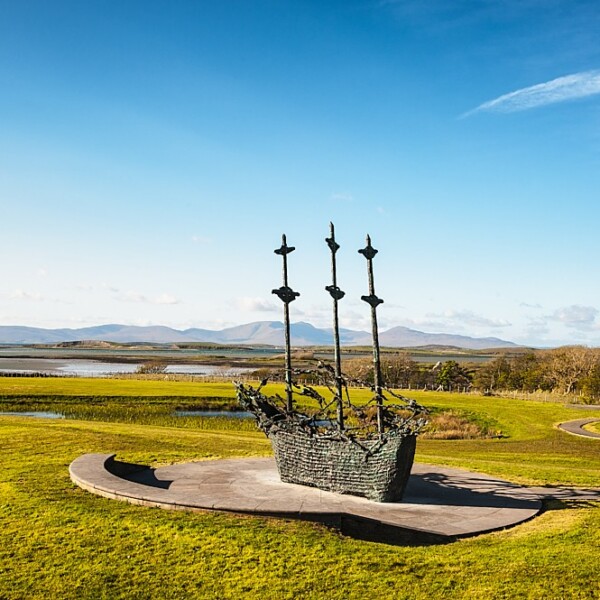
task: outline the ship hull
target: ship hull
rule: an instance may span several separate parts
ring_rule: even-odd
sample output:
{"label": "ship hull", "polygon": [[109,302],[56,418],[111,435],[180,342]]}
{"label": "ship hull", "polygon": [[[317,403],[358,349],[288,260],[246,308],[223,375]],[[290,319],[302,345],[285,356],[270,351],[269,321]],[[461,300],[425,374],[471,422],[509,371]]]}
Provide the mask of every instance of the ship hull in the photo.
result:
{"label": "ship hull", "polygon": [[361,496],[373,501],[382,502],[396,502],[402,499],[414,460],[416,441],[416,435],[387,437],[383,441],[375,440],[363,441],[359,444],[355,441],[344,439],[334,439],[312,435],[301,430],[292,432],[279,429],[269,433],[281,480],[285,482],[309,486],[332,492]]}

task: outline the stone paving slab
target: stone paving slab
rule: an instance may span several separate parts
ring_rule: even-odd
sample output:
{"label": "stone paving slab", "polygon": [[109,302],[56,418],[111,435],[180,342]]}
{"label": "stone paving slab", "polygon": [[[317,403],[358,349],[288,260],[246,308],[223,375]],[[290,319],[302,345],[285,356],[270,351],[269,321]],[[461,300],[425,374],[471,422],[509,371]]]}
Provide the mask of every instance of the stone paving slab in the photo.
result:
{"label": "stone paving slab", "polygon": [[421,535],[430,536],[433,541],[444,541],[508,527],[538,515],[542,505],[540,495],[528,489],[491,477],[453,468],[414,464],[403,502],[377,503],[363,498],[324,491],[314,488],[281,482],[273,458],[258,458],[215,460],[173,465],[155,469],[116,461],[113,454],[87,454],[76,459],[70,466],[71,479],[79,486],[95,494],[144,505],[187,510],[214,510],[320,521],[337,527],[344,533],[367,539],[410,541]]}

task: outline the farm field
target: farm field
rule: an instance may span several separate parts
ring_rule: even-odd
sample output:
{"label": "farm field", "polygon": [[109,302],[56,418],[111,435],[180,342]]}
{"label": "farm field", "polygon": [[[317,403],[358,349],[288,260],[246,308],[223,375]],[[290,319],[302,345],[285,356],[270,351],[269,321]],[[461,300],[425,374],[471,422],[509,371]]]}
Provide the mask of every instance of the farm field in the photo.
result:
{"label": "farm field", "polygon": [[[178,513],[140,507],[96,497],[71,484],[67,467],[75,457],[88,452],[117,452],[117,459],[155,465],[230,457],[271,455],[267,439],[252,427],[222,419],[200,429],[156,414],[150,424],[134,418],[120,422],[110,415],[113,406],[127,404],[150,412],[160,405],[177,406],[185,399],[201,404],[235,397],[231,384],[107,380],[0,378],[0,409],[16,406],[29,409],[87,403],[100,407],[92,419],[62,420],[0,415],[0,450],[4,458],[0,475],[0,598],[396,598],[600,598],[600,586],[596,576],[600,543],[600,502],[549,502],[542,516],[514,528],[438,546],[397,547],[354,540],[315,524],[214,513]],[[502,438],[466,440],[419,440],[416,461],[466,468],[524,484],[600,487],[600,440],[578,438],[555,429],[557,422],[590,416],[588,411],[564,407],[558,404],[456,394],[411,392],[411,396],[431,408],[457,410],[497,429]]]}

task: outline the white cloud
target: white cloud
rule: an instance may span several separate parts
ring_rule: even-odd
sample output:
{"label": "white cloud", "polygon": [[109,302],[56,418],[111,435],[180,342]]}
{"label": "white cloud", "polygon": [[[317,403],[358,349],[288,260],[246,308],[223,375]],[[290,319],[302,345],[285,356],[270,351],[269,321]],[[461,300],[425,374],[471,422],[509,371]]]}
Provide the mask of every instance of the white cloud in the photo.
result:
{"label": "white cloud", "polygon": [[150,298],[138,292],[132,291],[128,291],[115,297],[118,301],[136,303],[144,303],[162,305],[168,305],[179,304],[181,301],[171,294],[165,293],[153,298]]}
{"label": "white cloud", "polygon": [[560,77],[547,82],[524,88],[514,91],[482,104],[474,109],[463,114],[462,117],[466,117],[478,112],[495,112],[510,113],[590,96],[600,94],[600,70],[591,70]]}
{"label": "white cloud", "polygon": [[207,236],[198,235],[194,235],[191,239],[193,243],[200,244],[209,244],[212,242],[212,238],[211,238]]}
{"label": "white cloud", "polygon": [[539,338],[543,338],[549,334],[550,332],[546,319],[541,318],[539,319],[529,319],[529,321],[525,328],[525,333],[528,338],[532,339]]}
{"label": "white cloud", "polygon": [[274,302],[258,297],[240,297],[236,299],[236,305],[238,309],[247,312],[270,312],[277,311],[279,307]]}
{"label": "white cloud", "polygon": [[[381,309],[387,311],[387,310],[396,309],[405,310],[406,306],[392,302],[388,302],[386,300],[382,306],[381,304]],[[364,301],[360,304],[356,304],[357,306],[360,305],[364,307]]]}
{"label": "white cloud", "polygon": [[465,329],[463,325],[459,323],[454,323],[454,324],[435,319],[423,318],[416,317],[418,318],[405,318],[400,321],[402,325],[410,328],[414,328],[431,332],[446,332],[446,331],[454,333],[464,331]]}
{"label": "white cloud", "polygon": [[16,300],[35,301],[40,301],[44,300],[43,296],[36,292],[28,292],[20,289],[16,289],[11,293],[9,297]]}
{"label": "white cloud", "polygon": [[442,324],[446,326],[457,324],[463,326],[465,325],[474,327],[493,328],[502,328],[510,326],[511,323],[503,319],[491,319],[475,313],[469,310],[450,310],[440,314],[429,313],[425,316],[431,319],[440,319]]}
{"label": "white cloud", "polygon": [[572,305],[557,309],[549,318],[562,323],[567,327],[582,331],[599,328],[596,322],[596,317],[600,312],[594,307],[578,305]]}
{"label": "white cloud", "polygon": [[332,193],[330,197],[332,201],[341,202],[353,202],[354,198],[350,193],[344,192],[338,193],[340,192],[336,193]]}
{"label": "white cloud", "polygon": [[143,303],[148,302],[147,297],[139,293],[132,291],[128,291],[123,293],[116,296],[116,299],[123,302]]}
{"label": "white cloud", "polygon": [[[370,317],[363,312],[350,310],[346,310],[340,316],[340,326],[343,328],[364,331],[371,331],[371,324]],[[327,326],[331,328],[331,323]]]}
{"label": "white cloud", "polygon": [[524,302],[522,302],[518,305],[521,307],[535,309],[539,309],[543,308],[541,304],[537,303],[533,304]]}
{"label": "white cloud", "polygon": [[154,299],[154,304],[170,305],[179,304],[181,301],[172,295],[167,293],[164,293]]}

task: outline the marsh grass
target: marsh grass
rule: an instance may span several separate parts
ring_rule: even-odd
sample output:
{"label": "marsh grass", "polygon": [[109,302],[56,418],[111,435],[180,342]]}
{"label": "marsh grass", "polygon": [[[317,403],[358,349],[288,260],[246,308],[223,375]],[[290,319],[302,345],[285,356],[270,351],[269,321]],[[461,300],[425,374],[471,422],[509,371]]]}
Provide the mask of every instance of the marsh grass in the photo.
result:
{"label": "marsh grass", "polygon": [[144,406],[143,401],[134,405],[110,404],[103,405],[97,404],[92,405],[80,404],[71,405],[51,404],[47,405],[47,411],[51,409],[63,414],[66,418],[79,420],[124,423],[130,423],[189,429],[212,430],[250,431],[256,432],[257,428],[253,419],[228,418],[224,416],[178,416],[174,415],[174,410],[203,410],[198,408],[191,408],[186,405],[177,404],[173,406],[168,404]]}
{"label": "marsh grass", "polygon": [[421,435],[421,439],[444,440],[477,439],[502,437],[502,433],[497,423],[495,426],[478,416],[453,410],[448,410],[444,411],[437,411],[429,416],[428,422]]}
{"label": "marsh grass", "polygon": [[[196,381],[192,389],[187,385],[181,386],[179,381],[149,380],[145,378],[138,381],[139,385],[133,386],[130,379],[127,386],[116,385],[112,380],[71,378],[35,380],[28,378],[0,379],[0,411],[54,411],[70,419],[143,424],[187,428],[250,431],[257,430],[253,420],[230,419],[223,417],[175,416],[173,412],[197,410],[232,411],[240,408],[235,398],[230,396],[234,387],[230,384],[225,387]],[[481,415],[458,410],[444,411],[437,409],[431,416],[429,424],[422,433],[425,439],[472,439],[498,436],[499,429],[490,425]],[[352,401],[361,404],[367,402],[372,398],[372,393],[366,390],[351,389]],[[310,414],[317,409],[317,403],[309,398],[301,396],[297,399],[301,408]],[[272,385],[265,388],[265,393],[282,395],[282,385]],[[331,395],[323,388],[316,388],[326,397]],[[91,388],[95,394],[82,395]],[[230,395],[214,396],[218,393]]]}

